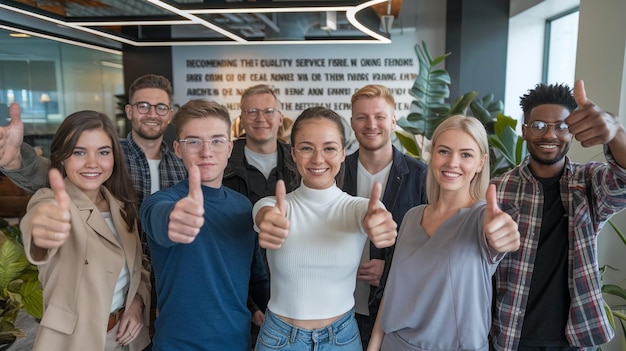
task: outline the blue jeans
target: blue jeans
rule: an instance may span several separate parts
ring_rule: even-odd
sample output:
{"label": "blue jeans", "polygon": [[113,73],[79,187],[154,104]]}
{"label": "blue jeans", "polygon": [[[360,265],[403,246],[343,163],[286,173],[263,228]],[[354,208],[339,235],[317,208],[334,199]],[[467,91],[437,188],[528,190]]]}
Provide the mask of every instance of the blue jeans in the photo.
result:
{"label": "blue jeans", "polygon": [[255,351],[281,350],[284,351],[329,351],[333,350],[352,351],[362,351],[361,343],[357,324],[355,319],[353,309],[333,323],[323,328],[314,330],[302,329],[291,325],[282,320],[270,311],[267,310],[264,322],[259,333],[256,345]]}

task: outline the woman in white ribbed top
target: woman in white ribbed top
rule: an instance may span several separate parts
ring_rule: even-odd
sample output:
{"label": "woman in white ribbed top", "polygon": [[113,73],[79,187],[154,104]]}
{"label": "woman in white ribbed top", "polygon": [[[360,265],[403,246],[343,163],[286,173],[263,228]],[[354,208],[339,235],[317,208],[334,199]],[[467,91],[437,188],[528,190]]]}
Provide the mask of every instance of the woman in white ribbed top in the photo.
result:
{"label": "woman in white ribbed top", "polygon": [[301,187],[286,195],[282,180],[277,185],[276,196],[259,200],[254,206],[253,215],[261,246],[267,249],[267,257],[271,275],[271,294],[265,321],[259,333],[256,350],[310,350],[314,345],[316,350],[362,350],[353,310],[356,273],[367,236],[378,247],[387,247],[395,244],[396,225],[390,214],[379,201],[381,188],[378,183],[372,190],[371,200],[348,195],[338,188],[335,180],[345,158],[345,130],[340,115],[329,109],[317,107],[305,110],[294,122],[291,138],[292,155],[301,179]]}

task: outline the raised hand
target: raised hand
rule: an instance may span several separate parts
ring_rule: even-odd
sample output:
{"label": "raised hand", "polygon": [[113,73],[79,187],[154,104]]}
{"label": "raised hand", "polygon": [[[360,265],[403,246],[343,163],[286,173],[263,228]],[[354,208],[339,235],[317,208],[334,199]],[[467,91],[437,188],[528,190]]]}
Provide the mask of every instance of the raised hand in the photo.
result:
{"label": "raised hand", "polygon": [[483,228],[485,236],[489,245],[498,252],[506,252],[515,251],[519,248],[520,242],[520,236],[517,223],[506,213],[501,210],[498,205],[496,195],[496,186],[492,183],[488,188],[486,194],[486,207]]}
{"label": "raised hand", "polygon": [[281,247],[288,235],[290,226],[290,222],[286,217],[286,188],[283,180],[279,180],[276,185],[276,203],[274,207],[267,206],[260,209],[256,216],[256,222],[259,229],[259,245],[264,248],[271,249],[277,249]]}
{"label": "raised hand", "polygon": [[70,234],[71,226],[71,217],[69,209],[70,205],[70,200],[69,196],[65,190],[65,186],[63,178],[59,170],[52,168],[49,172],[50,187],[53,190],[55,199],[50,201],[44,202],[37,206],[34,214],[32,218],[32,233],[33,243],[38,247],[44,249],[51,249],[60,247],[66,241]]}
{"label": "raised hand", "polygon": [[9,108],[10,124],[4,127],[0,127],[0,167],[4,168],[8,170],[16,169],[21,167],[21,161],[20,148],[23,138],[23,124],[21,120],[21,111],[19,105],[16,103],[12,103]]}
{"label": "raised hand", "polygon": [[622,129],[618,117],[614,115],[604,111],[587,98],[583,80],[576,80],[574,88],[574,95],[578,108],[569,115],[564,121],[569,125],[569,130],[584,147],[606,144],[613,140],[620,129]]}
{"label": "raised hand", "polygon": [[187,197],[183,198],[176,203],[169,217],[168,234],[169,239],[174,242],[187,244],[194,241],[204,223],[204,203],[203,194],[201,186],[201,177],[199,168],[194,165],[188,169],[189,193]]}
{"label": "raised hand", "polygon": [[368,209],[363,221],[363,226],[371,241],[377,248],[384,248],[394,245],[397,234],[397,225],[393,219],[391,213],[378,205],[379,199],[382,191],[382,187],[380,183],[375,183],[373,187],[369,200]]}

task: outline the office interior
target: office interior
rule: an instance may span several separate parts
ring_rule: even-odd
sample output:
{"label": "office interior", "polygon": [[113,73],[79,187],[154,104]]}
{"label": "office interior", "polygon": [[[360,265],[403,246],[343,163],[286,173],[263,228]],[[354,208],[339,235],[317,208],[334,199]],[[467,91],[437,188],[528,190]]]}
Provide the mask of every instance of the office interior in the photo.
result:
{"label": "office interior", "polygon": [[[340,71],[330,67],[295,67],[295,60],[302,58],[340,59],[413,58],[413,66],[399,68],[385,67],[371,72],[418,72],[413,45],[425,42],[433,56],[450,53],[444,64],[451,76],[451,98],[469,91],[491,93],[504,102],[505,114],[520,119],[519,97],[539,82],[562,82],[573,85],[574,79],[584,79],[587,95],[600,106],[619,115],[622,124],[626,125],[626,7],[625,0],[378,0],[369,1],[225,0],[126,1],[118,0],[72,1],[20,1],[0,0],[0,123],[6,123],[6,106],[12,102],[20,102],[25,128],[25,140],[46,150],[46,144],[64,117],[75,111],[86,109],[102,111],[115,120],[120,136],[125,136],[129,128],[119,107],[129,86],[135,78],[148,73],[162,74],[174,83],[174,104],[182,104],[190,98],[209,98],[226,103],[237,99],[237,88],[252,85],[251,71],[305,73],[309,76]],[[618,239],[605,228],[600,239],[600,264],[618,262],[619,271],[607,273],[607,278],[620,285],[626,284],[626,263],[620,255]],[[238,67],[214,67],[203,71],[199,85],[189,81],[186,59],[237,59]],[[584,148],[574,142],[569,156],[575,161],[603,160],[601,148]],[[292,67],[240,67],[244,60],[265,58],[292,60]],[[246,72],[245,79],[215,83],[204,74],[220,73],[220,69],[230,72]],[[412,99],[407,91],[412,85],[412,80],[378,81],[392,85],[400,94],[395,98],[410,103]],[[337,86],[352,89],[374,82],[370,74],[366,80],[347,81]],[[190,88],[210,86],[221,86],[201,96],[190,95]],[[619,336],[602,349],[610,351],[626,350]],[[329,96],[325,92],[319,101],[348,102],[350,95]],[[317,86],[312,82],[276,82],[276,87]],[[620,228],[626,228],[626,213],[613,218]],[[287,100],[296,98],[318,101],[310,96],[283,97]],[[224,88],[231,85],[235,90],[226,97]],[[237,118],[236,106],[232,105],[231,118]],[[298,109],[294,108],[290,117],[296,117]],[[402,110],[398,118],[409,111]]]}

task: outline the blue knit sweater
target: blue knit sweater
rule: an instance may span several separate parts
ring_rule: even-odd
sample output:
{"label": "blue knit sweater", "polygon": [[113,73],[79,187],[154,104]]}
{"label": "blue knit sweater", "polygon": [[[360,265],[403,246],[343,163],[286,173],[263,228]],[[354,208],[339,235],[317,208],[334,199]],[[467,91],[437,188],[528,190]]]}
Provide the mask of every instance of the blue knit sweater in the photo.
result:
{"label": "blue knit sweater", "polygon": [[152,263],[156,279],[158,316],[155,323],[155,334],[153,340],[153,350],[250,350],[249,331],[251,313],[246,306],[249,284],[267,284],[267,276],[262,262],[253,261],[258,247],[258,240],[252,226],[251,207],[250,201],[242,195],[225,187],[217,189],[203,186],[205,213],[205,223],[196,239],[191,244],[178,244],[171,241],[167,235],[169,216],[176,202],[188,194],[188,181],[184,180],[173,187],[153,194],[141,205],[141,219],[143,228],[148,235],[148,241],[152,255]]}

